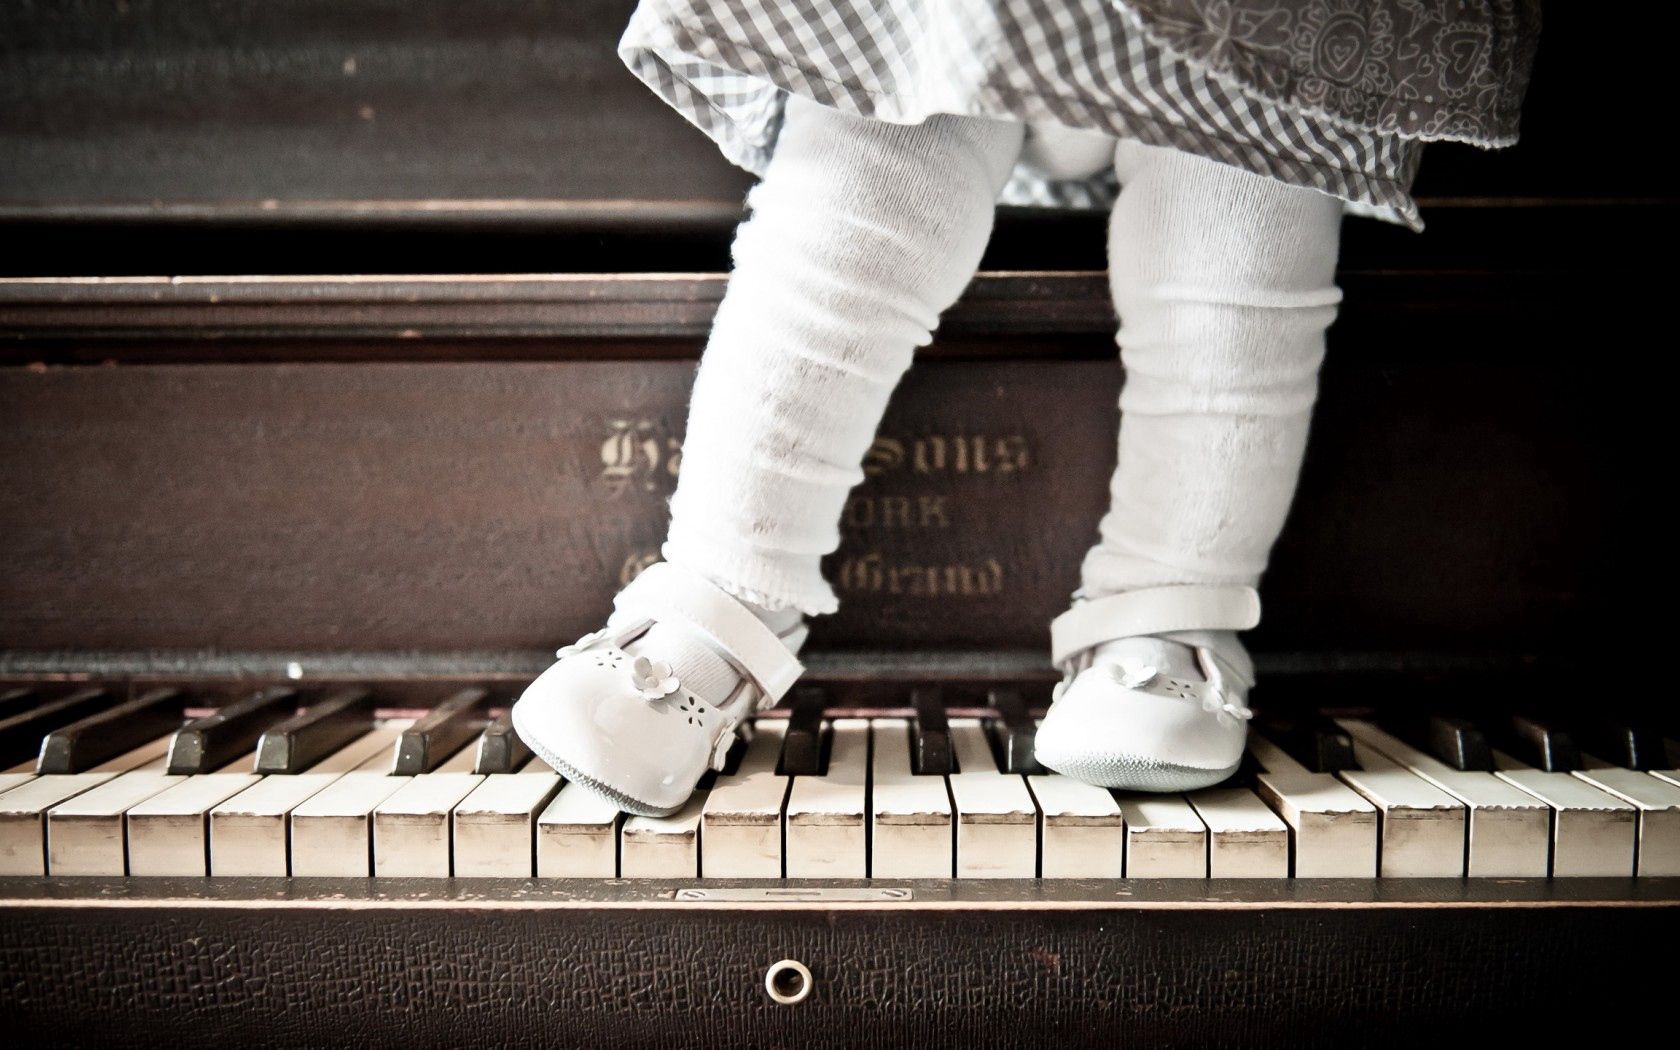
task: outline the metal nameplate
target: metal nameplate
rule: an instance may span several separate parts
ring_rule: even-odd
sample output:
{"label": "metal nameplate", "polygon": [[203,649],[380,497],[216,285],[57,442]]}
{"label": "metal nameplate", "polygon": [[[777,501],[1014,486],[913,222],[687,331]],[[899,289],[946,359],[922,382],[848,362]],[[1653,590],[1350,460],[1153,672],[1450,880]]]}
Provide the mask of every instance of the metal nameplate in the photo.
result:
{"label": "metal nameplate", "polygon": [[913,899],[913,891],[907,888],[871,887],[844,888],[826,887],[737,887],[703,888],[694,887],[675,889],[673,899],[680,902],[746,902],[750,903],[787,901],[792,902],[852,902],[907,901]]}

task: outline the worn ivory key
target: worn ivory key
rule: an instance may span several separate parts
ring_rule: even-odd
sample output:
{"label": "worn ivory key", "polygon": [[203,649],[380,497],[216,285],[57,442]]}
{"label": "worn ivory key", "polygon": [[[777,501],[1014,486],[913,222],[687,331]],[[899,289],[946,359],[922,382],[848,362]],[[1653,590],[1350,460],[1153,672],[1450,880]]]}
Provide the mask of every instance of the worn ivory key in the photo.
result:
{"label": "worn ivory key", "polygon": [[956,869],[958,878],[1034,878],[1037,872],[1038,808],[1022,776],[999,772],[982,725],[976,719],[955,719],[950,722],[951,740],[959,771],[948,777],[956,812]]}
{"label": "worn ivory key", "polygon": [[786,801],[786,871],[789,878],[810,877],[862,878],[868,875],[867,827],[870,814],[866,803],[869,767],[869,724],[862,719],[839,719],[830,726],[829,760],[824,775],[795,777]]}
{"label": "worn ivory key", "polygon": [[1536,798],[1488,772],[1460,770],[1397,739],[1370,722],[1344,718],[1338,722],[1363,746],[1378,752],[1458,799],[1466,808],[1468,823],[1466,874],[1473,877],[1545,877],[1549,870],[1551,810]]}
{"label": "worn ivory key", "polygon": [[719,776],[705,802],[701,820],[700,865],[703,878],[781,878],[783,873],[783,836],[782,813],[790,781],[776,772],[786,727],[778,721],[760,721],[734,775]]}
{"label": "worn ivory key", "polygon": [[873,722],[871,875],[876,878],[952,878],[954,839],[951,803],[944,775],[915,773],[912,767],[910,725],[905,719],[880,719]]}
{"label": "worn ivory key", "polygon": [[1289,825],[1294,844],[1293,875],[1298,878],[1374,878],[1378,871],[1378,820],[1375,806],[1330,773],[1313,773],[1265,738],[1251,731],[1247,750],[1263,771],[1256,776],[1255,793]]}
{"label": "worn ivory key", "polygon": [[541,759],[533,758],[518,773],[490,774],[454,808],[453,850],[454,872],[457,877],[531,877],[534,872],[534,831],[536,818],[559,789],[560,777]]}
{"label": "worn ivory key", "polygon": [[211,874],[217,876],[253,876],[286,877],[290,872],[290,828],[292,812],[301,804],[364,763],[382,759],[387,761],[404,723],[396,723],[372,731],[300,774],[270,776],[215,806],[209,813]]}

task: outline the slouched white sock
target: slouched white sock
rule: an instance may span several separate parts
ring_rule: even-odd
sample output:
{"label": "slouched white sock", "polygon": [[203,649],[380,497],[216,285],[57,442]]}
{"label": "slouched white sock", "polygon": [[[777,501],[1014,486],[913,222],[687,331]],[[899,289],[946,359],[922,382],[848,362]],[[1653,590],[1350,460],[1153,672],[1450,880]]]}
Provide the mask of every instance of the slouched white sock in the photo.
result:
{"label": "slouched white sock", "polygon": [[733,245],[734,268],[694,385],[664,558],[705,574],[728,591],[770,609],[792,606],[811,614],[833,612],[839,599],[819,570],[819,559],[839,546],[838,523],[847,494],[863,477],[861,465],[894,388],[944,311],[972,278],[992,226],[995,200],[1022,146],[1021,124],[941,115],[913,127],[848,116],[793,95],[765,178],[748,196],[751,215],[739,228]]}
{"label": "slouched white sock", "polygon": [[1082,561],[1080,591],[1092,597],[1161,584],[1257,584],[1286,516],[1297,482],[1324,352],[1324,334],[1342,297],[1333,279],[1339,244],[1340,201],[1330,195],[1293,186],[1194,155],[1123,139],[1116,148],[1116,172],[1123,186],[1110,225],[1110,277],[1121,325],[1118,337],[1125,371],[1117,467],[1111,479],[1111,507],[1100,522],[1100,541]]}

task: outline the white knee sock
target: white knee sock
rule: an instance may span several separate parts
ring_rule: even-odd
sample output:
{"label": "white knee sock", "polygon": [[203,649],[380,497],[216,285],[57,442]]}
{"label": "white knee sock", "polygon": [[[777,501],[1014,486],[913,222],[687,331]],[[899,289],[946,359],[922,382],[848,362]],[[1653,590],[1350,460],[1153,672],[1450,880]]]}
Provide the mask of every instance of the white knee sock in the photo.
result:
{"label": "white knee sock", "polygon": [[1111,507],[1100,523],[1100,541],[1083,560],[1081,592],[1092,597],[1161,584],[1257,584],[1292,500],[1303,455],[1327,328],[1342,297],[1333,282],[1338,249],[1340,205],[1336,199],[1186,153],[1125,140],[1116,149],[1116,169],[1123,187],[1110,224],[1110,270],[1125,370],[1118,464],[1111,483]]}
{"label": "white knee sock", "polygon": [[834,612],[839,600],[819,571],[819,560],[839,544],[838,523],[847,494],[863,477],[861,464],[892,392],[919,346],[927,344],[940,313],[956,299],[975,271],[992,226],[994,202],[1021,148],[1023,129],[1017,124],[946,115],[910,127],[852,117],[793,96],[764,180],[749,194],[750,218],[739,228],[733,247],[735,266],[696,377],[664,558],[700,571],[733,593],[771,609],[791,606],[812,614]]}

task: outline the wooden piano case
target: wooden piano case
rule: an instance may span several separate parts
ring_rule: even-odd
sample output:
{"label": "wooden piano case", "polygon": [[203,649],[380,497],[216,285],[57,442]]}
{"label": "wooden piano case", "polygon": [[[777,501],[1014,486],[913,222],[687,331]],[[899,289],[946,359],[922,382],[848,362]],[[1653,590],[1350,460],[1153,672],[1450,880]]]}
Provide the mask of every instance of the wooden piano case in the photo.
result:
{"label": "wooden piano case", "polygon": [[[0,119],[0,268],[0,683],[220,688],[271,682],[368,683],[397,708],[468,683],[510,693],[545,665],[552,647],[596,626],[613,591],[655,556],[680,455],[684,410],[745,182],[616,68],[610,46],[630,5],[618,0],[479,4],[470,16],[360,0],[349,4],[127,4],[113,17],[25,3],[0,14],[0,86],[13,105]],[[12,1045],[792,1045],[1379,1044],[1466,1033],[1472,1018],[1509,1038],[1545,1036],[1610,1005],[1646,1010],[1671,973],[1680,891],[1674,879],[656,883],[444,880],[60,879],[0,878],[0,1021]],[[1335,328],[1302,489],[1264,588],[1268,620],[1255,635],[1264,704],[1366,710],[1377,704],[1518,703],[1522,690],[1586,684],[1629,637],[1620,546],[1641,479],[1625,373],[1592,360],[1660,317],[1663,303],[1627,297],[1650,273],[1632,249],[1676,234],[1673,188],[1652,171],[1587,162],[1575,147],[1586,116],[1615,123],[1575,90],[1571,64],[1615,65],[1570,12],[1552,11],[1522,147],[1494,157],[1441,148],[1419,181],[1428,234],[1349,224],[1339,278],[1348,298]],[[1006,215],[980,276],[896,395],[828,566],[844,608],[816,625],[808,664],[841,708],[901,708],[910,685],[940,683],[957,703],[1004,683],[1048,700],[1047,623],[1075,585],[1112,469],[1119,383],[1096,218]],[[787,957],[809,965],[811,996],[785,1007],[764,994],[766,968]],[[1673,699],[1638,672],[1614,702],[1668,719]]]}

